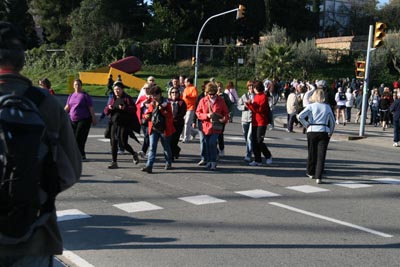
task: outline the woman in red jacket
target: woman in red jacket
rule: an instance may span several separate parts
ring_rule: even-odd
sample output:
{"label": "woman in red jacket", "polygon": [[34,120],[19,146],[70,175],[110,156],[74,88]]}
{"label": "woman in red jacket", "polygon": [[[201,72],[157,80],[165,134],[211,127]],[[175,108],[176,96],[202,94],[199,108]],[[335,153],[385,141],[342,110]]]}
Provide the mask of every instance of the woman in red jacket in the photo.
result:
{"label": "woman in red jacket", "polygon": [[217,95],[217,85],[213,83],[209,83],[206,85],[205,92],[206,96],[201,99],[200,100],[196,110],[196,115],[198,119],[202,121],[202,131],[205,137],[205,144],[206,152],[205,161],[207,162],[206,169],[216,170],[217,150],[217,144],[218,136],[222,131],[223,127],[217,128],[216,129],[215,122],[213,127],[213,121],[218,121],[221,125],[226,124],[229,119],[229,112],[227,107],[223,98]]}
{"label": "woman in red jacket", "polygon": [[141,170],[148,173],[152,173],[153,165],[156,157],[158,140],[160,139],[164,150],[165,162],[165,170],[171,169],[172,159],[172,154],[170,144],[171,137],[175,130],[173,123],[173,115],[171,105],[172,104],[167,102],[167,99],[164,99],[161,95],[161,89],[158,85],[153,85],[149,90],[149,94],[153,98],[145,114],[143,115],[143,119],[148,120],[148,129],[150,140],[150,149],[146,166]]}
{"label": "woman in red jacket", "polygon": [[249,100],[246,104],[247,108],[252,111],[252,139],[253,145],[254,161],[249,164],[251,166],[262,166],[261,152],[266,159],[266,164],[272,164],[272,155],[264,141],[267,126],[269,122],[268,119],[269,107],[268,98],[264,92],[265,90],[263,83],[260,81],[255,81],[253,84],[254,93],[255,93],[253,100]]}

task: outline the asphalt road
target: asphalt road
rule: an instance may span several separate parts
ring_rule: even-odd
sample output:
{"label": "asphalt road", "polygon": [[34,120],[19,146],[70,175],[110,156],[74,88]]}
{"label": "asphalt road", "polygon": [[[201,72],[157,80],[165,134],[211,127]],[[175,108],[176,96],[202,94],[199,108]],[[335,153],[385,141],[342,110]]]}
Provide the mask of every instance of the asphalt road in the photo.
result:
{"label": "asphalt road", "polygon": [[[399,266],[400,231],[399,198],[399,149],[391,146],[391,128],[384,132],[380,129],[367,126],[366,131],[368,138],[349,142],[348,136],[358,136],[358,126],[352,123],[345,126],[339,126],[329,145],[324,183],[319,185],[305,176],[306,152],[306,136],[302,134],[300,129],[295,129],[296,133],[288,133],[281,127],[285,117],[282,102],[276,109],[277,116],[275,129],[267,132],[266,141],[273,155],[273,165],[266,167],[249,167],[243,160],[245,149],[238,116],[226,127],[225,156],[219,160],[217,171],[211,172],[197,166],[199,150],[198,141],[181,145],[182,155],[173,165],[173,169],[168,171],[163,170],[162,149],[159,145],[158,158],[151,175],[140,171],[145,162],[133,166],[130,155],[119,156],[119,170],[108,170],[107,165],[111,160],[109,143],[102,138],[105,121],[92,128],[86,147],[89,161],[85,162],[81,182],[58,197],[57,205],[64,242],[65,254],[59,258],[69,266],[138,266],[142,267],[151,266]],[[95,99],[97,113],[105,100]],[[135,150],[139,150],[140,146],[131,141]]]}

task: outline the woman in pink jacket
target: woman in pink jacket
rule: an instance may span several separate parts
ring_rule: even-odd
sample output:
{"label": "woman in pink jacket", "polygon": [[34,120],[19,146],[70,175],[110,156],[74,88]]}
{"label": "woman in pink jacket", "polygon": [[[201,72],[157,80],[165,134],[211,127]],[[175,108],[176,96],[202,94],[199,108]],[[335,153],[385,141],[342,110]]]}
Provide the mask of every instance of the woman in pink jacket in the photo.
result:
{"label": "woman in pink jacket", "polygon": [[253,83],[253,87],[255,95],[253,99],[245,103],[248,109],[252,111],[252,139],[253,145],[254,161],[249,164],[251,166],[262,166],[262,161],[261,154],[263,154],[266,160],[266,165],[272,164],[272,157],[271,153],[268,148],[264,142],[265,132],[266,134],[266,128],[269,122],[268,119],[269,107],[268,96],[264,93],[265,89],[263,83],[260,81],[256,81]]}
{"label": "woman in pink jacket", "polygon": [[216,170],[217,150],[217,145],[218,135],[223,131],[221,126],[219,130],[212,121],[216,121],[220,124],[226,124],[229,119],[229,112],[227,107],[223,98],[217,95],[217,86],[211,82],[206,85],[205,92],[206,96],[200,100],[196,110],[196,115],[198,119],[202,121],[202,131],[205,137],[206,156],[205,159],[207,163],[205,167],[212,170]]}

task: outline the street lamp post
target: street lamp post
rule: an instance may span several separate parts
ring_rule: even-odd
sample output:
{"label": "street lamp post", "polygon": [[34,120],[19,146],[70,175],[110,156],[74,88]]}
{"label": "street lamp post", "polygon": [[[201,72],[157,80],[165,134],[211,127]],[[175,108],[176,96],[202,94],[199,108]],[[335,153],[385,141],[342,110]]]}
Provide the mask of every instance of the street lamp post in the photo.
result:
{"label": "street lamp post", "polygon": [[238,8],[237,8],[224,12],[214,15],[207,19],[203,25],[202,26],[199,33],[196,44],[195,63],[195,71],[194,84],[197,88],[198,73],[199,57],[199,44],[202,32],[205,27],[206,24],[212,19],[229,13],[236,12],[240,9]]}

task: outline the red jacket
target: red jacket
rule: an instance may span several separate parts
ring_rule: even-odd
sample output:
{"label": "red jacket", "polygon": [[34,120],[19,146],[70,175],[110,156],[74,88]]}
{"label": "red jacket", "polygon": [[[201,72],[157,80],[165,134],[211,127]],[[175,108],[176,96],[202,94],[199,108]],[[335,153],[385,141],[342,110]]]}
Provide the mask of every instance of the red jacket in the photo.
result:
{"label": "red jacket", "polygon": [[225,123],[227,123],[229,118],[229,112],[227,107],[223,98],[219,96],[216,97],[214,104],[211,104],[211,102],[209,96],[204,96],[206,97],[201,98],[198,104],[196,111],[196,115],[198,119],[202,121],[202,130],[205,135],[215,134],[215,133],[219,134],[223,131],[219,131],[212,129],[212,123],[208,117],[207,116],[208,113],[210,113],[209,109],[209,105],[210,103],[212,112],[217,113],[223,116]]}
{"label": "red jacket", "polygon": [[[165,102],[162,104],[166,104],[165,108],[164,106],[163,108],[162,105],[160,110],[165,119],[165,127],[164,134],[165,136],[169,136],[173,134],[176,130],[173,124],[173,115],[172,110],[171,103],[167,103]],[[155,107],[154,104],[156,103],[152,102],[147,111],[145,114],[151,115]],[[152,132],[152,125],[151,118],[148,123],[148,130],[150,136]]]}
{"label": "red jacket", "polygon": [[268,99],[264,92],[262,92],[255,95],[253,101],[250,103],[246,103],[246,105],[252,112],[252,125],[255,126],[267,126],[269,122],[268,121],[269,104]]}

